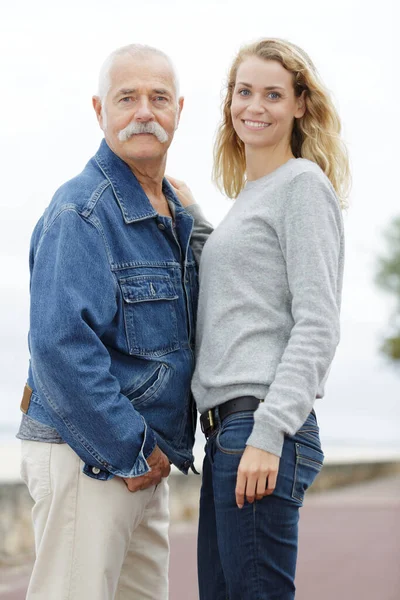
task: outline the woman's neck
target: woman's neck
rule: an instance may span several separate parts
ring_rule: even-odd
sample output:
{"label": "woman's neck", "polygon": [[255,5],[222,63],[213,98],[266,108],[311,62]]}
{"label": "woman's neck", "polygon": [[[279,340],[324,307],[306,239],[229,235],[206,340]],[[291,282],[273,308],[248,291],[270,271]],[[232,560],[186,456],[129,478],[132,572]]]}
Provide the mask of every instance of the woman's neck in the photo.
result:
{"label": "woman's neck", "polygon": [[271,173],[291,159],[295,157],[294,156],[290,148],[280,151],[276,148],[264,148],[256,149],[245,147],[246,163],[246,172],[248,181],[253,181]]}

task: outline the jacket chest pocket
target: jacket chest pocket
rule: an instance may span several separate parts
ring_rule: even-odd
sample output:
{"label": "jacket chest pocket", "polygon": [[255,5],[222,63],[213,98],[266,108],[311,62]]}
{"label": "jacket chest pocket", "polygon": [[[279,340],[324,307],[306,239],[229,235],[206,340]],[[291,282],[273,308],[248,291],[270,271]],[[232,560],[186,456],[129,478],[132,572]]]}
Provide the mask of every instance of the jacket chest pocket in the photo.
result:
{"label": "jacket chest pocket", "polygon": [[176,304],[179,300],[172,282],[168,276],[158,275],[139,275],[120,279],[119,281],[124,303],[124,314],[129,353],[141,356],[161,356],[178,349],[179,345]]}

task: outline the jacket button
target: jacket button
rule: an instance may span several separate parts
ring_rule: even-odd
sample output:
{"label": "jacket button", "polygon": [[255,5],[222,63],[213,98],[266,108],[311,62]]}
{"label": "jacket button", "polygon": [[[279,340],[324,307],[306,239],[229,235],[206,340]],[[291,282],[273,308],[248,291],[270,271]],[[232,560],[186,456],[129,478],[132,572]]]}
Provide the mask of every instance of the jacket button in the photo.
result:
{"label": "jacket button", "polygon": [[159,229],[161,230],[165,230],[165,225],[163,223],[159,223],[158,226]]}
{"label": "jacket button", "polygon": [[100,473],[100,469],[97,467],[92,467],[92,472],[93,474],[98,475]]}

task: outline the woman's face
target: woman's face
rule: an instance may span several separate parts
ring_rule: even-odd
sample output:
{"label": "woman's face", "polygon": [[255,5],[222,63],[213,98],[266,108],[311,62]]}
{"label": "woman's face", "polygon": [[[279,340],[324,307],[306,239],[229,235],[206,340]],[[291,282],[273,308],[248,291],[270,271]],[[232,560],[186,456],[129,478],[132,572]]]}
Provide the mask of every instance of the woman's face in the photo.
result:
{"label": "woman's face", "polygon": [[232,98],[231,113],[234,128],[238,136],[247,147],[258,148],[270,147],[274,149],[278,148],[289,149],[294,119],[303,116],[305,110],[304,93],[299,97],[295,97],[293,84],[292,73],[286,70],[278,61],[260,59],[254,55],[245,59],[239,66]]}

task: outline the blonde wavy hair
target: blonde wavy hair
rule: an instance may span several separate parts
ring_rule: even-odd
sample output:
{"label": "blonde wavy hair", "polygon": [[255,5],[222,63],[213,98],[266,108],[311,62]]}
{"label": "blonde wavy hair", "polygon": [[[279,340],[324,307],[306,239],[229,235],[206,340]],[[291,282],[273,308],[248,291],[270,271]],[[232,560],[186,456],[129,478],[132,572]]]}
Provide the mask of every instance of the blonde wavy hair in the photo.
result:
{"label": "blonde wavy hair", "polygon": [[296,97],[300,96],[304,90],[306,109],[304,116],[294,120],[291,141],[291,149],[294,156],[308,159],[318,164],[330,180],[343,208],[347,205],[346,200],[350,184],[350,174],[347,150],[340,136],[341,128],[340,119],[327,90],[324,86],[309,56],[299,47],[284,40],[268,38],[241,48],[233,63],[229,73],[226,93],[223,103],[223,116],[217,132],[214,149],[214,158],[213,177],[220,190],[232,198],[236,198],[244,186],[246,178],[245,146],[234,130],[231,114],[231,104],[238,68],[246,58],[253,56],[266,60],[278,61],[284,68],[293,74],[293,84]]}

